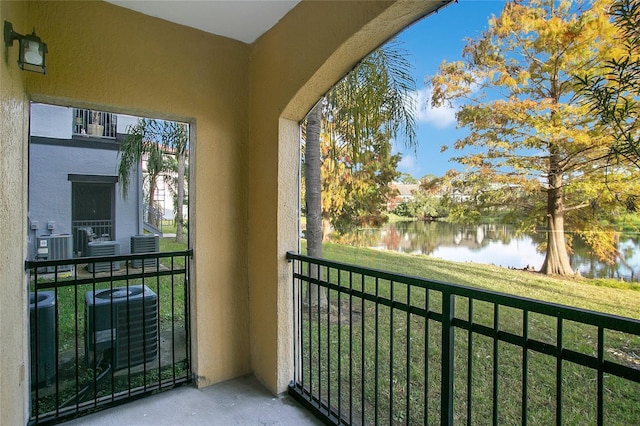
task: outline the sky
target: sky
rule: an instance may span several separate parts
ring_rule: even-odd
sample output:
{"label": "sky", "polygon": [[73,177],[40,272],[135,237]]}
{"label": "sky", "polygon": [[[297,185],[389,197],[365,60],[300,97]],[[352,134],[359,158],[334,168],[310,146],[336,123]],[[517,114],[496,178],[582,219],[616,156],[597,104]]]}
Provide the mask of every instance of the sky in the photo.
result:
{"label": "sky", "polygon": [[[505,2],[501,0],[459,0],[438,12],[425,18],[408,28],[398,35],[409,54],[409,60],[414,64],[414,75],[418,91],[417,95],[418,103],[417,126],[418,146],[415,153],[413,149],[406,149],[402,140],[395,142],[395,149],[402,153],[402,159],[398,166],[399,171],[410,174],[418,179],[429,174],[441,177],[449,169],[462,170],[460,164],[448,160],[458,154],[452,148],[453,143],[465,135],[465,129],[456,129],[455,110],[448,108],[433,109],[428,106],[429,90],[425,83],[425,79],[435,74],[442,60],[453,61],[460,60],[466,37],[478,37],[488,26],[488,19],[492,14],[498,16],[503,8]],[[440,149],[444,144],[450,147],[448,151],[441,153]]]}

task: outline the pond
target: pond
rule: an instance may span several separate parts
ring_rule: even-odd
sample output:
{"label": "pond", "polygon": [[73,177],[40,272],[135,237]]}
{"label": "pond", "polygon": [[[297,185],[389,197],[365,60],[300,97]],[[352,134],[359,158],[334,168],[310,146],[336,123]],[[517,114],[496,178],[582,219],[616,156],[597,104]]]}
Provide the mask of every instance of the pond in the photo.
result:
{"label": "pond", "polygon": [[[462,225],[440,222],[418,222],[400,222],[388,224],[381,228],[361,229],[350,234],[339,237],[340,242],[351,245],[405,253],[426,255],[447,260],[492,264],[504,267],[523,269],[540,269],[544,260],[544,252],[539,248],[546,240],[543,232],[516,235],[515,229],[509,225],[498,224]],[[586,277],[610,277],[637,281],[640,275],[640,239],[637,234],[629,235],[622,234],[619,245],[620,258],[615,265],[607,265],[591,255],[585,244],[577,238],[574,239],[573,253],[569,256],[572,267]]]}

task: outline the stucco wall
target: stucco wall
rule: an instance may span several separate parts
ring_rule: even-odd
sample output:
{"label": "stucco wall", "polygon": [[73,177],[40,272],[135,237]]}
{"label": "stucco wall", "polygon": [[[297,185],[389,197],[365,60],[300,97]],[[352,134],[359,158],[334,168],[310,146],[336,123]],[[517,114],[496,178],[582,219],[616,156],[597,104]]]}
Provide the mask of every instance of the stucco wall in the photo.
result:
{"label": "stucco wall", "polygon": [[[17,65],[17,49],[15,45],[6,54],[0,55],[0,153],[0,236],[0,425],[25,425],[27,413],[27,361],[28,339],[25,310],[27,303],[27,290],[23,266],[26,253],[26,231],[25,222],[27,207],[27,195],[25,190],[27,183],[27,157],[28,105],[24,90],[24,73],[20,71]],[[16,29],[26,26],[26,9],[24,5],[3,1],[0,4],[0,24],[6,19],[11,20]]]}
{"label": "stucco wall", "polygon": [[251,133],[249,152],[249,263],[252,369],[273,392],[283,392],[291,378],[291,287],[290,268],[285,259],[286,251],[297,249],[298,233],[297,165],[299,153],[299,133],[297,125],[320,97],[363,57],[413,21],[442,5],[441,1],[319,1],[307,0],[300,3],[272,29],[255,42],[252,54]]}

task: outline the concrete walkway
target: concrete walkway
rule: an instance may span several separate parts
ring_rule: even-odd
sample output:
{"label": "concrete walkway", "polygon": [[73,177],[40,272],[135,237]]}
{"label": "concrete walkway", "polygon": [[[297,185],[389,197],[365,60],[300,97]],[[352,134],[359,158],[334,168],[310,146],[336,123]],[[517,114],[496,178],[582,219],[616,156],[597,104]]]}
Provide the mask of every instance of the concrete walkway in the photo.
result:
{"label": "concrete walkway", "polygon": [[248,425],[265,426],[263,425],[286,426],[322,425],[322,423],[288,396],[274,397],[252,376],[246,376],[202,389],[185,386],[148,397],[64,423],[65,426],[160,425]]}

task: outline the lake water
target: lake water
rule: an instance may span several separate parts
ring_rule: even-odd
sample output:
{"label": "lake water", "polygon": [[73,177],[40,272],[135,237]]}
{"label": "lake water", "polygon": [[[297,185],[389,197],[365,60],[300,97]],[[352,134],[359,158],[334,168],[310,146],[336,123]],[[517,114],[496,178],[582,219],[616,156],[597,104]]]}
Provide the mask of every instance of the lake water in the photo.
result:
{"label": "lake water", "polygon": [[[487,224],[470,226],[457,225],[443,222],[398,222],[374,229],[362,229],[341,238],[341,242],[357,246],[406,253],[426,255],[447,260],[491,264],[520,269],[529,267],[538,270],[544,261],[544,253],[539,250],[539,245],[545,241],[544,233],[516,235],[514,228],[508,225]],[[637,235],[622,235],[618,248],[622,256],[616,265],[606,265],[590,255],[587,247],[576,238],[570,260],[574,270],[579,270],[584,277],[611,277],[637,280],[640,275],[640,240]]]}

